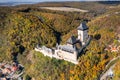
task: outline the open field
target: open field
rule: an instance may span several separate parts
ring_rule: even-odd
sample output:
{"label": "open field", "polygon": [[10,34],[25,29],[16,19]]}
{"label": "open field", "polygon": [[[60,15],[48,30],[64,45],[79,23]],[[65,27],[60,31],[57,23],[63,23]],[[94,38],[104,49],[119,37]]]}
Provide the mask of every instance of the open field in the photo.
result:
{"label": "open field", "polygon": [[88,12],[88,10],[84,10],[76,8],[63,7],[41,7],[39,8],[43,9],[56,10],[60,11],[73,12]]}

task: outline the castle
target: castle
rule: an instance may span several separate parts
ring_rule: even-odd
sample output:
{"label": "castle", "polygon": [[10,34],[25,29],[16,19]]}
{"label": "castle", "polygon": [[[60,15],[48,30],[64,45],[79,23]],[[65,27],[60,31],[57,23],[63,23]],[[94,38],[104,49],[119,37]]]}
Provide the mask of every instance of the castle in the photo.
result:
{"label": "castle", "polygon": [[48,56],[52,58],[53,57],[58,59],[62,59],[73,63],[76,64],[78,64],[78,58],[82,51],[88,44],[90,41],[90,36],[88,34],[88,28],[86,24],[84,23],[86,22],[82,22],[78,28],[77,29],[78,33],[78,37],[76,38],[75,36],[71,36],[67,41],[66,44],[62,45],[57,45],[56,48],[52,49],[53,48],[48,48],[44,46],[41,47],[37,45],[37,48],[36,46],[35,50],[40,52],[44,54],[44,56]]}

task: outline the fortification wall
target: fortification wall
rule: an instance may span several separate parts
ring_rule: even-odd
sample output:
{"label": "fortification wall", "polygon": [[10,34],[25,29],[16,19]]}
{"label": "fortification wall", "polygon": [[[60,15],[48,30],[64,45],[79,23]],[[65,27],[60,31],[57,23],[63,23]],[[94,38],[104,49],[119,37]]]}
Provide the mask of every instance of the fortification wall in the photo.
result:
{"label": "fortification wall", "polygon": [[35,51],[41,52],[44,56],[48,56],[52,58],[53,54],[54,53],[48,52],[46,51],[41,49],[35,48]]}
{"label": "fortification wall", "polygon": [[63,59],[76,60],[76,56],[78,56],[73,53],[71,53],[61,50],[56,50],[55,53],[57,55]]}

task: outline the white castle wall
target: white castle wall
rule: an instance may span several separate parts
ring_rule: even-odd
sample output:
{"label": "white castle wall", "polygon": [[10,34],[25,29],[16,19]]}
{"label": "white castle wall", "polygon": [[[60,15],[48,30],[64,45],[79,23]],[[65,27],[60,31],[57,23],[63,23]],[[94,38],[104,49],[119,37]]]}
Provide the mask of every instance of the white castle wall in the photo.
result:
{"label": "white castle wall", "polygon": [[[71,62],[75,64],[78,64],[78,62],[76,58],[76,55],[71,53],[60,50],[55,50],[55,53],[50,52],[46,51],[41,48],[35,48],[35,51],[41,52],[44,56],[48,56],[52,58],[53,57],[57,59],[61,59]],[[50,48],[49,47],[49,49],[50,49]]]}
{"label": "white castle wall", "polygon": [[44,56],[48,56],[52,58],[53,53],[50,51],[52,50],[48,51],[47,51],[41,48],[35,48],[35,51],[41,52]]}
{"label": "white castle wall", "polygon": [[62,59],[67,59],[75,61],[77,61],[77,54],[76,56],[77,53],[76,52],[72,53],[67,52],[62,50],[55,50],[55,54],[61,58]]}
{"label": "white castle wall", "polygon": [[[42,47],[37,47],[36,46],[35,51],[37,51],[41,52],[44,56],[48,56],[52,58],[53,57],[57,59],[61,59],[71,62],[75,64],[78,64],[77,56],[78,58],[77,52],[71,53],[58,49],[55,49],[55,51],[53,54],[52,49],[48,48],[44,46],[45,47],[40,48]],[[91,37],[89,36],[87,41],[83,47],[82,45],[82,47],[79,51],[78,49],[78,53],[82,53],[81,52],[89,43],[91,39]]]}

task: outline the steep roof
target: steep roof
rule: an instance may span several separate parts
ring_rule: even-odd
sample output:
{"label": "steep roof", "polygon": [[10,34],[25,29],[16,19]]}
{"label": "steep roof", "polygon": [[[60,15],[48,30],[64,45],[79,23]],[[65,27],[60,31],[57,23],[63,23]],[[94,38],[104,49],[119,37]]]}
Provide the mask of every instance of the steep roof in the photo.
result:
{"label": "steep roof", "polygon": [[67,43],[72,44],[74,44],[76,42],[76,38],[73,36],[71,36],[67,41]]}
{"label": "steep roof", "polygon": [[59,48],[65,51],[72,53],[76,51],[76,46],[72,46],[64,45],[59,45]]}
{"label": "steep roof", "polygon": [[85,22],[82,22],[78,28],[76,29],[81,30],[87,30],[88,28]]}

